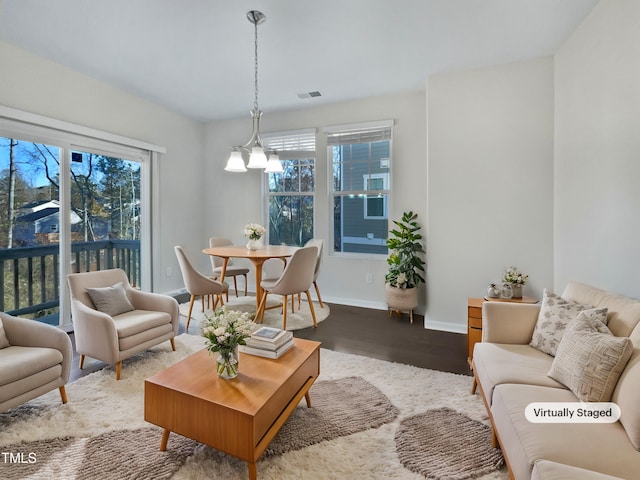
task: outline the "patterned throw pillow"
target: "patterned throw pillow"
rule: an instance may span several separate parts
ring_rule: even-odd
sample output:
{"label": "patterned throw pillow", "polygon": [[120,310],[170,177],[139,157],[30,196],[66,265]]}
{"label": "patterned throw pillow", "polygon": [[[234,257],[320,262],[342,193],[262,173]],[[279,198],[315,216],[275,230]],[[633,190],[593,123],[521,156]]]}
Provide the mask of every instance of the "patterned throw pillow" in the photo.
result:
{"label": "patterned throw pillow", "polygon": [[592,315],[583,312],[578,315],[576,320],[569,325],[558,347],[556,356],[549,371],[548,376],[567,386],[580,400],[592,402],[606,402],[610,400],[619,378],[633,352],[633,345],[630,339],[625,337],[617,337],[612,334],[603,322]]}
{"label": "patterned throw pillow", "polygon": [[2,322],[2,320],[0,317],[0,349],[5,348],[10,346],[10,345],[6,336]]}
{"label": "patterned throw pillow", "polygon": [[[543,298],[541,307],[537,322],[529,345],[541,351],[550,355],[555,356],[557,347],[561,340],[567,326],[570,322],[574,320],[581,311],[595,308],[591,305],[580,304],[569,301],[554,293],[548,289],[544,289]],[[606,320],[607,308],[603,309],[598,309],[600,317],[604,311],[604,319],[602,320],[606,325]]]}

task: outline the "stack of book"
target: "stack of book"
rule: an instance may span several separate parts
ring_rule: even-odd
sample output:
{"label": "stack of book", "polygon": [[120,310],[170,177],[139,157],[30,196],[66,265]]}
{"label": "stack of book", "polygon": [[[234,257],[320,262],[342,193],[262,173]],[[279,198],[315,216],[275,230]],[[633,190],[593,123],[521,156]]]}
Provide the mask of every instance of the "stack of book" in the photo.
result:
{"label": "stack of book", "polygon": [[244,353],[271,358],[278,358],[287,351],[291,349],[294,345],[292,332],[272,327],[261,327],[253,333],[250,337],[246,339],[246,345],[239,345],[239,351]]}

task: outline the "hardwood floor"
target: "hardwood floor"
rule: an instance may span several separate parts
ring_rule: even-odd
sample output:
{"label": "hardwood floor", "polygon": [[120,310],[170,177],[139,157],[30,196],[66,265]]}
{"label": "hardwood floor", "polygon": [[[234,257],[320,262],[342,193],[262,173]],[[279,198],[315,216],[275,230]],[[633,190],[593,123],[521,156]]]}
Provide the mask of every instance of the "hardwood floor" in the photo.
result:
{"label": "hardwood floor", "polygon": [[[334,304],[330,304],[331,312],[328,318],[319,324],[316,329],[311,328],[294,331],[294,336],[322,342],[322,347],[336,351],[366,356],[383,360],[465,375],[471,375],[467,360],[467,335],[461,334],[423,329],[423,316],[414,315],[414,323],[410,324],[408,314],[398,317],[395,313],[391,316],[385,311]],[[105,367],[104,363],[91,359],[85,360],[85,368],[81,371],[74,345],[74,358],[71,375],[73,380]],[[185,319],[181,317],[179,334],[185,332]],[[126,359],[122,371],[126,371]],[[192,326],[189,330],[194,333]]]}

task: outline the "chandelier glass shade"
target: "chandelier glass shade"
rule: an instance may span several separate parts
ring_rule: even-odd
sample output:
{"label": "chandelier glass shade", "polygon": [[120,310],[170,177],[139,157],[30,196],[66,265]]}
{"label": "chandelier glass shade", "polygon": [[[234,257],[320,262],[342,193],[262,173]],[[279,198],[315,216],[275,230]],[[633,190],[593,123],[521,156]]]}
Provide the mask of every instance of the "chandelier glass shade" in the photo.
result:
{"label": "chandelier glass shade", "polygon": [[[265,15],[261,12],[254,10],[247,12],[247,17],[250,22],[254,24],[254,42],[255,90],[254,103],[253,108],[250,112],[253,125],[253,129],[252,134],[248,142],[243,145],[233,147],[225,168],[226,171],[235,172],[246,172],[247,168],[258,169],[263,169],[268,173],[283,171],[278,155],[274,152],[265,151],[260,135],[260,120],[262,113],[258,105],[258,39],[257,26],[266,20]],[[249,161],[246,167],[242,155],[244,151],[249,157]],[[269,159],[267,159],[267,154],[270,154]]]}

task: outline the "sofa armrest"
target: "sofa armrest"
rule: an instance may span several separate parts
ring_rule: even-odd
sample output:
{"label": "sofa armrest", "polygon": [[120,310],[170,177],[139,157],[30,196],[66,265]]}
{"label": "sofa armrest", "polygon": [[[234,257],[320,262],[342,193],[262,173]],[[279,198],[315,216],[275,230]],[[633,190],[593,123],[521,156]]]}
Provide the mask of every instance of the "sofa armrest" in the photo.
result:
{"label": "sofa armrest", "polygon": [[131,288],[128,291],[129,298],[136,309],[153,311],[160,311],[169,313],[171,317],[171,321],[175,334],[177,334],[179,323],[179,303],[171,296],[162,294],[142,291]]}
{"label": "sofa armrest", "polygon": [[62,370],[62,377],[65,383],[69,380],[71,365],[73,354],[72,344],[68,334],[64,331],[54,326],[42,323],[34,320],[15,317],[1,312],[2,323],[10,345],[26,347],[41,347],[54,349],[60,351],[63,357]]}
{"label": "sofa armrest", "polygon": [[483,324],[482,337],[483,342],[511,344],[521,344],[525,345],[530,342],[539,313],[540,309],[540,304],[528,304],[504,302],[490,302],[483,302],[482,311],[482,320]]}

